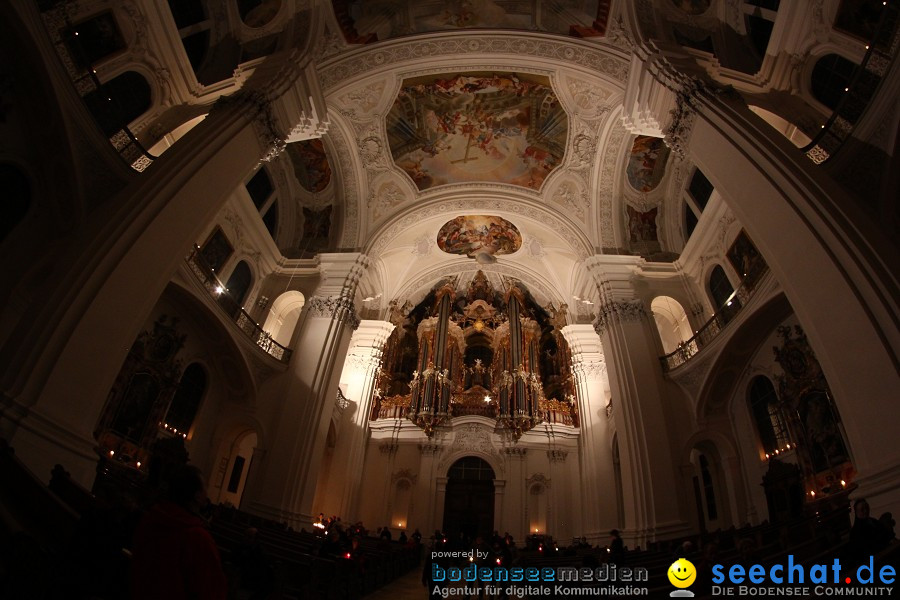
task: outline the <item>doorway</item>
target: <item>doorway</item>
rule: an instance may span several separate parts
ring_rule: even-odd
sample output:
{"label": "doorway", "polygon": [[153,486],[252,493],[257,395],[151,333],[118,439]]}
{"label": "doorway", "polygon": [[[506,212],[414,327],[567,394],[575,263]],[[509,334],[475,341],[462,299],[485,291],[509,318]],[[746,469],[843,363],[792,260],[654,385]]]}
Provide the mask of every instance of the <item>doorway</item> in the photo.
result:
{"label": "doorway", "polygon": [[487,540],[494,528],[494,472],[490,465],[481,458],[470,456],[459,459],[449,468],[444,507],[443,530],[450,540],[456,540],[462,538],[467,545],[476,539],[480,535]]}

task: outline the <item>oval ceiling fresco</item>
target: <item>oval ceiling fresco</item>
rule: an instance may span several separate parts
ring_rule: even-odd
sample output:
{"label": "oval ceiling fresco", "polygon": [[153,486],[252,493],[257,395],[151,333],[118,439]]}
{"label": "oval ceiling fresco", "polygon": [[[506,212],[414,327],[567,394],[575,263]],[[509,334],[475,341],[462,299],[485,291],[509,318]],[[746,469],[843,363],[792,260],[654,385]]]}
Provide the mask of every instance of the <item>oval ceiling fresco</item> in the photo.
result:
{"label": "oval ceiling fresco", "polygon": [[508,73],[468,73],[435,75],[404,80],[396,100],[386,118],[388,140],[394,162],[410,176],[420,191],[448,183],[474,182],[505,183],[537,190],[551,171],[563,161],[569,121],[546,77]]}
{"label": "oval ceiling fresco", "polygon": [[649,192],[656,188],[664,174],[669,153],[669,149],[662,138],[647,136],[638,136],[634,141],[626,169],[627,178],[631,186],[639,192]]}
{"label": "oval ceiling fresco", "polygon": [[437,234],[437,243],[440,249],[447,253],[476,257],[488,255],[492,257],[499,255],[511,254],[520,249],[522,242],[522,237],[517,227],[512,223],[498,216],[472,215],[457,216],[443,225]]}

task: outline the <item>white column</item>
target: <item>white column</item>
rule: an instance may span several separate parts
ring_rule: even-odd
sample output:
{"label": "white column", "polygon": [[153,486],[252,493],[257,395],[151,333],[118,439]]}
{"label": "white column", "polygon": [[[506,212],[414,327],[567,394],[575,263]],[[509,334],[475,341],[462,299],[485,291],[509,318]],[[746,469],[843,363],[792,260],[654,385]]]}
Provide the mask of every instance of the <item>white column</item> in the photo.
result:
{"label": "white column", "polygon": [[668,434],[675,398],[665,384],[653,339],[655,328],[642,301],[635,298],[629,262],[637,259],[611,261],[597,257],[588,265],[599,282],[601,302],[594,326],[601,339],[607,366],[612,400],[612,412],[618,437],[622,478],[625,522],[622,533],[627,545],[632,547],[662,538],[670,538],[687,532],[688,526],[683,517],[685,509],[673,458],[677,453]]}
{"label": "white column", "polygon": [[408,519],[412,528],[418,528],[424,537],[428,538],[434,530],[442,526],[443,511],[436,515],[433,509],[437,502],[436,489],[433,483],[436,479],[437,474],[436,469],[441,446],[432,442],[425,442],[419,445],[420,455],[420,464],[415,491],[413,512]]}
{"label": "white column", "polygon": [[900,387],[900,329],[897,322],[900,306],[896,245],[885,235],[885,229],[863,210],[860,202],[829,177],[827,164],[819,167],[755,115],[737,94],[719,93],[671,69],[673,54],[662,58],[646,48],[637,48],[629,79],[630,96],[626,93],[625,119],[644,126],[641,132],[664,136],[674,151],[686,155],[705,173],[756,244],[785,293],[806,334],[831,388],[858,474],[854,497],[867,497],[873,513],[900,512],[900,444],[895,443],[900,424],[900,411],[896,410],[897,391]]}
{"label": "white column", "polygon": [[320,255],[322,269],[326,274],[325,281],[304,306],[290,364],[282,388],[267,388],[265,397],[261,392],[259,404],[269,407],[268,429],[273,440],[259,488],[252,491],[254,500],[247,505],[250,511],[298,526],[309,526],[313,520],[313,505],[320,467],[337,392],[340,373],[353,330],[359,323],[352,300],[358,280],[367,263],[366,257],[358,253]]}
{"label": "white column", "polygon": [[565,326],[561,331],[572,353],[572,364],[576,387],[580,425],[579,462],[581,481],[581,530],[574,533],[579,536],[586,536],[591,543],[595,544],[608,538],[608,531],[614,528],[621,528],[624,524],[617,523],[617,500],[611,440],[606,407],[609,400],[609,383],[607,377],[607,368],[600,340],[592,325],[582,324]]}
{"label": "white column", "polygon": [[352,403],[343,413],[331,464],[332,472],[328,479],[328,489],[323,492],[324,504],[332,512],[351,522],[359,518],[358,504],[369,434],[369,421],[375,384],[380,367],[384,345],[394,326],[391,322],[369,320],[363,320],[352,336],[347,356],[340,378],[340,383],[347,386],[345,396]]}
{"label": "white column", "polygon": [[88,190],[87,195],[98,200],[75,234],[55,241],[56,251],[46,273],[35,283],[34,303],[0,348],[0,430],[36,474],[47,474],[55,463],[63,463],[77,482],[91,487],[97,461],[93,432],[120,367],[152,308],[201,233],[263,156],[275,156],[294,131],[310,137],[323,135],[327,126],[314,113],[325,114],[313,63],[281,52],[262,62],[246,87],[212,109],[206,118],[115,197],[105,198],[102,190]]}

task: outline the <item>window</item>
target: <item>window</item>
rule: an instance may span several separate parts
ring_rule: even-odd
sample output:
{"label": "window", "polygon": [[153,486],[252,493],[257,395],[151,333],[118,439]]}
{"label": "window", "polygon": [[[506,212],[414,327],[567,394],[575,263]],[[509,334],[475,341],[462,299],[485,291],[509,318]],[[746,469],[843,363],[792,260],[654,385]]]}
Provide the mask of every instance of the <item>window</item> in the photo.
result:
{"label": "window", "polygon": [[151,106],[151,87],[143,75],[133,71],[128,71],[102,84],[100,88],[87,94],[83,98],[98,124],[106,136],[110,136],[124,128],[147,111]]}
{"label": "window", "polygon": [[201,250],[200,255],[208,267],[214,272],[219,272],[233,253],[233,248],[228,239],[220,228],[216,228]]}
{"label": "window", "polygon": [[705,209],[714,187],[700,169],[695,169],[689,185],[689,193],[696,203],[698,208],[701,213]]}
{"label": "window", "polygon": [[249,194],[257,210],[262,210],[266,202],[274,190],[271,180],[267,173],[265,168],[260,168],[254,176],[247,182],[246,187]]}
{"label": "window", "polygon": [[725,323],[729,322],[736,313],[737,309],[741,307],[740,300],[734,295],[734,290],[724,270],[720,265],[716,265],[710,274],[709,285],[709,290],[716,312],[720,314]]}
{"label": "window", "polygon": [[698,223],[698,218],[693,209],[687,202],[683,202],[684,210],[684,227],[685,241],[689,240],[695,229]]}
{"label": "window", "polygon": [[772,454],[776,450],[784,447],[789,441],[787,431],[781,411],[778,405],[778,398],[773,384],[766,376],[757,376],[751,382],[749,390],[749,402],[751,414],[755,422],[760,441],[766,454]]}
{"label": "window", "polygon": [[278,204],[276,200],[271,205],[263,217],[263,222],[273,241],[276,237],[278,222]]}
{"label": "window", "polygon": [[845,58],[836,54],[828,54],[819,59],[814,66],[811,78],[811,92],[817,100],[832,110],[836,109],[849,84],[857,65]]}
{"label": "window", "polygon": [[245,261],[241,261],[236,266],[230,276],[226,285],[226,293],[221,294],[220,298],[229,297],[239,307],[244,301],[252,283],[252,273],[248,265]]}
{"label": "window", "polygon": [[181,432],[189,432],[197,413],[206,388],[207,378],[203,367],[197,363],[192,363],[184,371],[166,415],[165,422],[167,426]]}
{"label": "window", "polygon": [[73,26],[63,33],[63,37],[74,61],[83,68],[87,68],[106,57],[126,48],[126,46],[112,12],[105,12]]}

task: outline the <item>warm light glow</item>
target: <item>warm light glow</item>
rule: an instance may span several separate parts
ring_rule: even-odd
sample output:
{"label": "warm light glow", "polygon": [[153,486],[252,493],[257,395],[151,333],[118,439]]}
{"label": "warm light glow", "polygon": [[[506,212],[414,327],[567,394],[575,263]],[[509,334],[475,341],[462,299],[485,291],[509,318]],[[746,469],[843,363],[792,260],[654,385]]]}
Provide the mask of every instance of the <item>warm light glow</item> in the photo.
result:
{"label": "warm light glow", "polygon": [[485,395],[484,400],[487,403],[491,402],[491,397],[489,395]]}
{"label": "warm light glow", "polygon": [[137,461],[136,465],[139,469],[141,466],[141,462],[139,461]]}
{"label": "warm light glow", "polygon": [[810,494],[813,497],[815,497],[815,491],[811,491]]}
{"label": "warm light glow", "polygon": [[791,446],[788,442],[788,444],[786,444],[786,448],[789,449],[791,448]]}
{"label": "warm light glow", "polygon": [[110,450],[109,453],[110,456],[114,456],[115,452],[112,450]]}
{"label": "warm light glow", "polygon": [[843,488],[844,487],[846,486],[846,482],[845,480],[841,480],[841,482],[840,482]]}
{"label": "warm light glow", "polygon": [[501,564],[501,560],[502,559],[498,558],[497,557],[496,562],[499,566]]}
{"label": "warm light glow", "polygon": [[222,294],[224,292],[224,288],[221,286],[217,286],[215,289],[215,294],[218,295]]}

